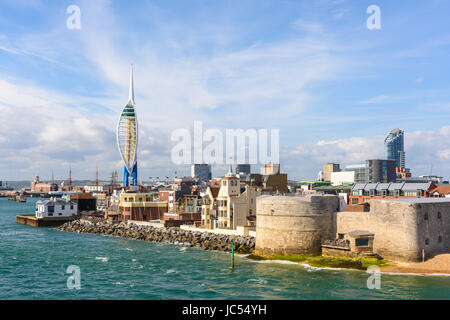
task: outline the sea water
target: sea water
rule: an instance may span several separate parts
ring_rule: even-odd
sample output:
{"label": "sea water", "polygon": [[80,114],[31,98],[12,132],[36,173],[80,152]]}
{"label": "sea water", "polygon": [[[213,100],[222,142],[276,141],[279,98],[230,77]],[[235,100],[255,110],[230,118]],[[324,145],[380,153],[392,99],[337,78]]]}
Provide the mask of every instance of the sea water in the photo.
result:
{"label": "sea water", "polygon": [[[284,262],[253,261],[241,256],[236,256],[234,272],[230,270],[230,253],[208,251],[169,244],[136,241],[100,235],[61,232],[55,228],[37,228],[16,224],[16,214],[34,214],[36,198],[28,198],[26,203],[19,203],[0,197],[0,299],[450,299],[450,277],[399,275],[381,274],[381,289],[368,289],[367,280],[372,275],[363,271],[349,270],[332,270],[309,267],[301,264]],[[65,273],[70,265],[79,267],[80,290],[68,284],[73,273]]]}

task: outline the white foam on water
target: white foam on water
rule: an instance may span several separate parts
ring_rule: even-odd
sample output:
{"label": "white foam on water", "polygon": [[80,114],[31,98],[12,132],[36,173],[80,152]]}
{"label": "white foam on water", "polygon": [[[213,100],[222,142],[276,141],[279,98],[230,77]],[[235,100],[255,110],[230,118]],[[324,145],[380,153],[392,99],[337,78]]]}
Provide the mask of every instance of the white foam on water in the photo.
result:
{"label": "white foam on water", "polygon": [[136,259],[132,259],[133,262],[136,262]]}
{"label": "white foam on water", "polygon": [[443,277],[450,277],[450,274],[446,273],[416,273],[390,272],[385,272],[381,271],[380,273],[384,274],[393,275],[398,275],[417,276],[426,276]]}
{"label": "white foam on water", "polygon": [[103,262],[108,262],[109,259],[106,257],[95,257],[96,260],[101,260]]}
{"label": "white foam on water", "polygon": [[187,247],[183,247],[178,250],[181,252],[182,252],[186,251]]}
{"label": "white foam on water", "polygon": [[249,283],[251,282],[255,282],[259,284],[267,284],[267,280],[261,279],[249,279],[245,282]]}
{"label": "white foam on water", "polygon": [[170,269],[166,271],[166,274],[169,274],[177,272],[173,269]]}

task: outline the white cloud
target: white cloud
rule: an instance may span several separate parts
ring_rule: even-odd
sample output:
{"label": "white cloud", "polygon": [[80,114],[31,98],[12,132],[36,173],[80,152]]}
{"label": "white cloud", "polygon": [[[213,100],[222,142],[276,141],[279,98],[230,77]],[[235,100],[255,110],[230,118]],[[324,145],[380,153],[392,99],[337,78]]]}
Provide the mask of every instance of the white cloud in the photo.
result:
{"label": "white cloud", "polygon": [[[311,145],[302,145],[297,147],[286,154],[282,161],[289,165],[293,163],[297,164],[297,172],[291,171],[292,174],[299,177],[315,178],[315,172],[319,171],[324,163],[331,162],[340,163],[342,168],[345,165],[363,163],[368,159],[384,158],[384,136],[373,136],[371,137],[357,137],[328,141],[319,141],[315,144]],[[405,143],[406,161],[407,167],[410,167],[415,176],[429,173],[432,168],[434,174],[442,175],[446,177],[450,177],[450,126],[445,126],[436,131],[417,131],[405,132]]]}

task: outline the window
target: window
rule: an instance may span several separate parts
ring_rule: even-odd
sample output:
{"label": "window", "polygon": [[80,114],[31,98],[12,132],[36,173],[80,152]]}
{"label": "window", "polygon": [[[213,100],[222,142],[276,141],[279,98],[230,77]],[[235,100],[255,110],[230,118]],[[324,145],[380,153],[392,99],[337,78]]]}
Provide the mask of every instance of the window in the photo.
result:
{"label": "window", "polygon": [[368,246],[369,242],[369,240],[367,239],[356,239],[356,246]]}
{"label": "window", "polygon": [[429,240],[427,237],[425,240],[425,245],[429,245]]}
{"label": "window", "polygon": [[227,181],[225,179],[223,182],[224,187],[225,186],[227,186]]}
{"label": "window", "polygon": [[72,205],[70,205],[70,209],[73,210],[74,208],[74,206]]}
{"label": "window", "polygon": [[358,204],[358,198],[353,198],[352,200],[352,204]]}
{"label": "window", "polygon": [[424,216],[424,220],[428,220],[428,213],[425,213]]}
{"label": "window", "polygon": [[439,236],[438,238],[438,242],[441,243],[442,241],[442,236]]}
{"label": "window", "polygon": [[62,205],[61,210],[65,210],[65,205]]}
{"label": "window", "polygon": [[441,219],[441,212],[438,212],[438,216],[437,214],[438,219]]}
{"label": "window", "polygon": [[53,216],[53,213],[48,213],[48,216]]}
{"label": "window", "polygon": [[59,216],[63,215],[61,214],[63,213],[58,213]]}
{"label": "window", "polygon": [[48,206],[48,211],[49,213],[53,213],[54,211],[54,206]]}

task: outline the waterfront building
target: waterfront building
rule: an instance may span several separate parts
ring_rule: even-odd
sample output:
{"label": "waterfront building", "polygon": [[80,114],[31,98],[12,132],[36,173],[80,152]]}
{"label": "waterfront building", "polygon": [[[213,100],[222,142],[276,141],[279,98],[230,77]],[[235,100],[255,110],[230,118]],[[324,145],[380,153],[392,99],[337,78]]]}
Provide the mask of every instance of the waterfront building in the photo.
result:
{"label": "waterfront building", "polygon": [[210,229],[214,229],[216,225],[218,208],[217,199],[220,189],[220,187],[215,187],[211,186],[206,189],[205,194],[202,199],[201,219],[201,223],[203,227]]}
{"label": "waterfront building", "polygon": [[212,179],[211,166],[208,164],[193,164],[191,167],[191,177],[194,178],[198,179],[200,181],[208,181]]}
{"label": "waterfront building", "polygon": [[124,164],[124,174],[123,185],[127,187],[130,185],[130,178],[131,180],[131,185],[136,186],[137,184],[137,157],[138,135],[138,125],[135,107],[133,81],[133,66],[131,66],[129,92],[129,99],[122,111],[117,126],[117,143],[120,154]]}
{"label": "waterfront building", "polygon": [[371,183],[376,183],[381,182],[385,183],[396,182],[396,165],[394,160],[376,159],[371,160],[366,160],[366,170],[365,174],[366,182]]}
{"label": "waterfront building", "polygon": [[70,217],[77,216],[78,212],[78,206],[76,202],[68,200],[57,199],[55,198],[50,198],[50,200],[42,201],[40,200],[36,202],[36,218],[41,219],[51,217]]}
{"label": "waterfront building", "polygon": [[163,201],[153,201],[153,197],[151,193],[129,192],[122,192],[120,195],[120,199],[119,208],[122,220],[135,220],[139,221],[164,220],[164,213],[167,212],[168,206],[167,202]]}
{"label": "waterfront building", "polygon": [[93,193],[93,195],[96,199],[96,211],[100,212],[104,212],[106,211],[107,201],[107,197],[105,193]]}
{"label": "waterfront building", "polygon": [[395,160],[395,164],[397,168],[405,168],[405,161],[404,138],[404,131],[397,128],[392,130],[389,134],[385,139],[384,144],[385,154],[385,158],[389,160]]}
{"label": "waterfront building", "polygon": [[78,211],[79,213],[96,211],[97,209],[97,205],[96,200],[97,200],[93,195],[92,193],[83,192],[79,192],[79,193],[70,194],[69,196],[70,200],[75,202],[78,206]]}
{"label": "waterfront building", "polygon": [[[217,193],[217,188],[208,188],[205,197],[203,198],[202,213],[202,225],[207,228],[213,228],[231,229],[235,230],[239,226],[245,226],[254,224],[256,213],[256,198],[260,193],[255,186],[245,185],[241,185],[239,176],[232,173],[230,165],[230,171],[221,180],[221,186]],[[213,189],[217,194],[213,194]]]}
{"label": "waterfront building", "polygon": [[384,199],[407,198],[425,198],[430,197],[432,190],[436,188],[436,185],[431,182],[425,183],[407,183],[404,182],[400,183],[370,183],[356,184],[353,186],[351,194],[349,198],[349,203],[353,205],[368,202],[373,199]]}
{"label": "waterfront building", "polygon": [[56,183],[52,182],[51,183],[47,182],[43,182],[39,180],[39,176],[35,176],[34,180],[30,183],[30,192],[37,192],[48,193],[51,191],[58,191],[58,186]]}
{"label": "waterfront building", "polygon": [[168,209],[170,213],[176,211],[176,206],[178,202],[182,198],[186,195],[190,194],[192,190],[192,186],[189,182],[187,183],[180,181],[178,182],[176,181],[168,188],[159,189],[158,193],[160,201],[164,201],[168,203]]}

